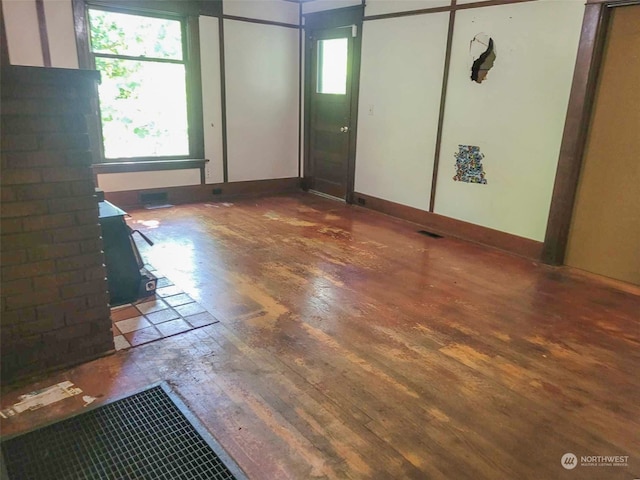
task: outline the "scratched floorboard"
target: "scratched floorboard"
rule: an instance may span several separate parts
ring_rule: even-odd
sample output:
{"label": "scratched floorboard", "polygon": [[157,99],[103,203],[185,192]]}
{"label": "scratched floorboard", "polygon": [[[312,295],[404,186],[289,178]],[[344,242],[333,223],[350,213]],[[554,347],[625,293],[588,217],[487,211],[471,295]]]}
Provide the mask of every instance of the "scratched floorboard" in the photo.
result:
{"label": "scratched floorboard", "polygon": [[[5,388],[2,406],[16,402],[18,395],[68,378],[90,395],[106,400],[159,380],[167,380],[252,479],[362,478],[397,479],[630,479],[640,477],[640,378],[640,298],[633,289],[617,290],[610,284],[455,239],[435,239],[416,233],[418,226],[307,194],[131,212],[131,224],[155,240],[155,247],[140,246],[147,260],[219,319],[219,323],[85,364],[26,385]],[[82,399],[74,398],[2,423],[3,434],[14,433],[82,409]],[[568,451],[580,455],[629,455],[629,467],[579,467],[571,472],[562,468],[559,458]]]}

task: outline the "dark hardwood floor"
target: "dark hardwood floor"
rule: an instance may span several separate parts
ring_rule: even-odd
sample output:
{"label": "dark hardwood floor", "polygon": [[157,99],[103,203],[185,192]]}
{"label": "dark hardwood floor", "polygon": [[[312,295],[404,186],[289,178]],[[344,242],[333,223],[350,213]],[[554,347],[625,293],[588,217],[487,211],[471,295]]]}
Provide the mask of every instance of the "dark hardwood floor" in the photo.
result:
{"label": "dark hardwood floor", "polygon": [[[130,224],[156,241],[154,248],[139,243],[145,259],[219,319],[220,323],[118,353],[18,387],[5,389],[2,406],[12,405],[20,394],[64,380],[71,380],[86,393],[103,401],[165,379],[252,479],[366,478],[389,479],[640,479],[640,289],[618,290],[608,283],[458,240],[419,235],[420,226],[307,194],[131,211]],[[82,410],[82,398],[75,397],[2,422],[3,436]],[[628,455],[628,466],[579,466],[573,470],[564,470],[559,459],[567,452],[580,456]]]}

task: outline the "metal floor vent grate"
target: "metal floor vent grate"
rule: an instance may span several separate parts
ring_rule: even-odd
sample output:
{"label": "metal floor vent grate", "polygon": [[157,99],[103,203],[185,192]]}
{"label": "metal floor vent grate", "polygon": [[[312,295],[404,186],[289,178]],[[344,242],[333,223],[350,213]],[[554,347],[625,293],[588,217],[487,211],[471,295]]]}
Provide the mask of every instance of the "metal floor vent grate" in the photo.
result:
{"label": "metal floor vent grate", "polygon": [[431,232],[424,230],[419,230],[418,233],[424,235],[428,236],[432,238],[437,238],[435,239],[443,238],[442,235],[441,235]]}
{"label": "metal floor vent grate", "polygon": [[166,392],[163,384],[68,419],[7,440],[2,441],[2,452],[9,479],[142,479],[229,480],[246,478],[235,464],[179,400]]}

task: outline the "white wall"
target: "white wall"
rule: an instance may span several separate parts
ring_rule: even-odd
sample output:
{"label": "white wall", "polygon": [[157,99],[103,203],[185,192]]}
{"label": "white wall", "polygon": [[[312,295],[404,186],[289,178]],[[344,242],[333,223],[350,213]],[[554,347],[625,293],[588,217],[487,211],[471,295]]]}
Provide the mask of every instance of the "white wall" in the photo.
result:
{"label": "white wall", "polygon": [[228,15],[259,19],[298,25],[299,23],[299,9],[296,3],[280,0],[225,0],[223,3],[223,11],[224,15]]}
{"label": "white wall", "polygon": [[[39,25],[35,3],[35,0],[4,0],[2,3],[10,61],[13,65],[44,66],[40,37]],[[61,68],[78,68],[78,63],[71,0],[44,0],[44,7],[45,17],[49,42],[49,48],[52,67]]]}
{"label": "white wall", "polygon": [[200,183],[200,169],[184,169],[182,170],[160,171],[135,172],[104,174],[98,174],[98,181],[100,188],[106,192],[110,192],[156,188],[161,188],[178,186],[195,185]]}
{"label": "white wall", "polygon": [[[457,11],[452,51],[435,206],[435,213],[540,241],[544,238],[578,44],[584,7],[583,2],[555,1],[538,1]],[[486,80],[480,84],[470,81],[471,58],[468,51],[471,39],[482,31],[494,39],[497,59]],[[483,161],[487,185],[454,182],[456,153],[460,144],[479,146],[485,157]]]}
{"label": "white wall", "polygon": [[205,168],[205,175],[206,183],[223,183],[223,142],[222,119],[221,79],[220,56],[219,19],[215,17],[200,16],[199,21],[203,111],[203,123],[205,158],[209,160]]}
{"label": "white wall", "polygon": [[62,68],[78,68],[78,61],[72,9],[72,4],[70,0],[44,0],[45,17],[47,26],[50,53],[52,66]]}
{"label": "white wall", "polygon": [[365,16],[379,15],[383,14],[416,10],[446,6],[451,5],[451,0],[366,0]]}
{"label": "white wall", "polygon": [[15,65],[38,66],[43,66],[43,59],[40,41],[39,26],[36,8],[34,0],[3,0],[2,4],[10,62]]}
{"label": "white wall", "polygon": [[296,177],[298,173],[298,33],[297,29],[229,20],[224,20],[225,42],[225,60],[227,107],[227,133],[229,181],[239,181]]}
{"label": "white wall", "polygon": [[364,23],[359,107],[355,191],[421,209],[428,209],[432,177],[449,17],[448,12],[368,22]]}

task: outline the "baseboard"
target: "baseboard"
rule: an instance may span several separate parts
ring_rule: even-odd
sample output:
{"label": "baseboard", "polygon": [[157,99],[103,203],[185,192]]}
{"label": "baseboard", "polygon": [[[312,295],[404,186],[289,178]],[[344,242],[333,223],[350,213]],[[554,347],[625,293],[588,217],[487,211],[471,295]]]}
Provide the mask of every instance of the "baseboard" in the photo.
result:
{"label": "baseboard", "polygon": [[144,206],[140,199],[142,194],[153,194],[166,193],[166,202],[174,205],[181,204],[220,201],[241,196],[249,196],[298,192],[301,188],[301,178],[294,177],[279,179],[197,185],[111,192],[105,192],[105,199],[122,208],[132,208]]}
{"label": "baseboard", "polygon": [[559,267],[563,273],[573,278],[586,280],[594,282],[598,282],[609,287],[640,297],[640,284],[638,285],[621,280],[608,277],[595,273],[590,272],[574,267],[566,265]]}
{"label": "baseboard", "polygon": [[354,204],[362,207],[367,208],[415,223],[424,226],[428,230],[441,235],[458,238],[496,248],[521,256],[539,261],[542,255],[543,243],[529,239],[436,214],[356,192],[354,196]]}

